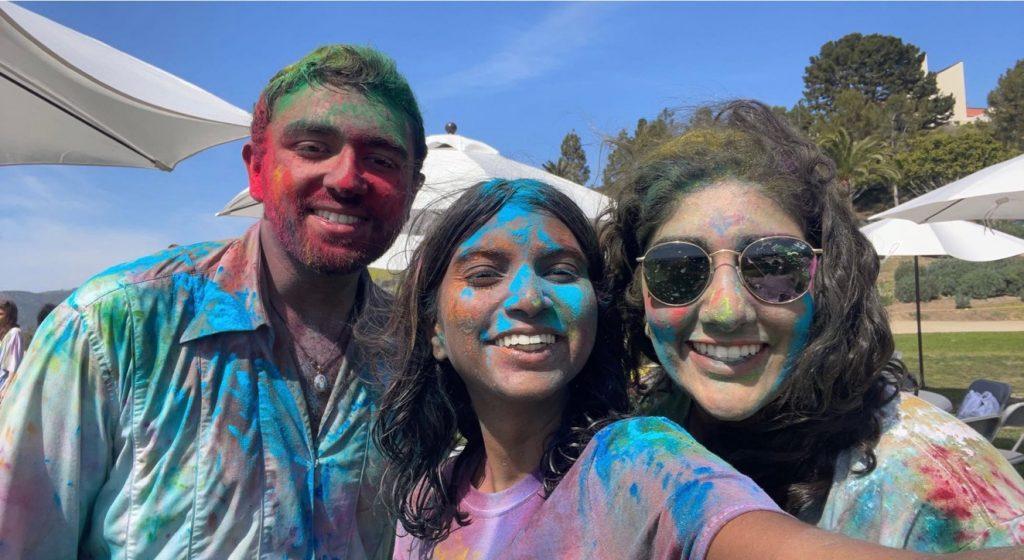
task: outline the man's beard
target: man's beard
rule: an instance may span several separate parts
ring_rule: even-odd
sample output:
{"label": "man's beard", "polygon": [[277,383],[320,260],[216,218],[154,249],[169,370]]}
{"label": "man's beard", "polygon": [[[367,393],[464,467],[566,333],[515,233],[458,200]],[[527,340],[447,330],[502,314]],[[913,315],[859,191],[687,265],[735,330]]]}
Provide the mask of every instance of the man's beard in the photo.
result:
{"label": "man's beard", "polygon": [[315,273],[330,276],[344,276],[357,272],[366,267],[386,252],[397,237],[401,229],[401,224],[392,231],[372,236],[386,243],[365,247],[346,245],[344,254],[329,253],[318,249],[314,243],[307,237],[307,232],[299,222],[306,216],[297,209],[282,216],[276,208],[267,206],[265,210],[265,217],[269,222],[276,238],[291,258]]}

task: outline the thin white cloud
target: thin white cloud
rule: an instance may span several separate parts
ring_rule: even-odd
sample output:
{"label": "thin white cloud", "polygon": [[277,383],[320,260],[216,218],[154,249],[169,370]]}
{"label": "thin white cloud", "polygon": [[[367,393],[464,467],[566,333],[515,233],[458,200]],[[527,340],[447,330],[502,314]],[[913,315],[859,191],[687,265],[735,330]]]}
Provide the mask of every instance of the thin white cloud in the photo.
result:
{"label": "thin white cloud", "polygon": [[4,217],[0,222],[0,251],[6,264],[0,283],[1,290],[21,290],[37,292],[75,287],[93,275],[120,262],[148,254],[164,247],[168,244],[162,235],[146,232],[104,227],[85,228],[68,226],[50,220],[34,218],[15,221]]}
{"label": "thin white cloud", "polygon": [[0,189],[0,207],[4,208],[6,216],[19,215],[25,216],[42,215],[57,218],[65,218],[69,216],[100,216],[109,206],[110,202],[97,194],[97,189],[70,170],[59,168],[51,168],[41,175],[22,169],[6,170],[3,179],[5,189]]}
{"label": "thin white cloud", "polygon": [[[150,223],[133,219],[117,192],[101,188],[74,169],[50,168],[43,170],[3,169],[0,193],[0,269],[0,290],[23,290],[35,292],[76,287],[91,276],[113,265],[135,259],[165,248],[172,243],[182,244],[237,236],[252,220],[215,219],[212,208],[207,214],[174,205],[164,205]],[[148,207],[141,212],[152,212],[154,208]]]}
{"label": "thin white cloud", "polygon": [[441,77],[423,87],[422,98],[427,99],[439,99],[469,92],[477,93],[483,90],[496,90],[508,88],[524,81],[542,76],[571,63],[576,53],[591,43],[600,35],[601,21],[613,6],[606,4],[574,3],[553,10],[536,25],[520,34],[485,60],[472,66]]}

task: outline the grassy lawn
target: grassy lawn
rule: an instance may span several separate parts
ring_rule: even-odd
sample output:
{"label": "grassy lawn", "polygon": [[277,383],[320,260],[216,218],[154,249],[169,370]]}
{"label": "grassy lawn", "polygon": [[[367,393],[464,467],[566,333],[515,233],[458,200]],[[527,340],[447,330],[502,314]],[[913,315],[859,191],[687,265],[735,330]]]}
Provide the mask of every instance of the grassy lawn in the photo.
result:
{"label": "grassy lawn", "polygon": [[[958,407],[972,379],[984,378],[1009,383],[1013,390],[1011,402],[1024,401],[1024,332],[1003,333],[927,333],[923,335],[925,378],[927,389],[945,395]],[[895,335],[897,349],[901,351],[908,370],[916,376],[918,371],[918,360],[916,334]],[[1010,447],[1022,431],[1013,429],[1002,429],[995,442],[998,447]],[[1018,466],[1018,471],[1024,473],[1022,466]]]}

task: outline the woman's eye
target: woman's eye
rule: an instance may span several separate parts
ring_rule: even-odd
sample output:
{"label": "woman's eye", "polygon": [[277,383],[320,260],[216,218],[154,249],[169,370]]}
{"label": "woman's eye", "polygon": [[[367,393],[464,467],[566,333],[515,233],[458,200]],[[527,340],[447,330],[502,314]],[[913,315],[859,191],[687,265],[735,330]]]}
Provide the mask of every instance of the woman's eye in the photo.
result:
{"label": "woman's eye", "polygon": [[475,287],[483,287],[492,285],[500,281],[502,276],[500,272],[492,268],[487,267],[485,268],[476,268],[469,270],[465,273],[465,278],[468,284]]}
{"label": "woman's eye", "polygon": [[560,265],[551,268],[546,275],[556,281],[565,282],[572,282],[580,277],[580,273],[576,267],[568,265]]}

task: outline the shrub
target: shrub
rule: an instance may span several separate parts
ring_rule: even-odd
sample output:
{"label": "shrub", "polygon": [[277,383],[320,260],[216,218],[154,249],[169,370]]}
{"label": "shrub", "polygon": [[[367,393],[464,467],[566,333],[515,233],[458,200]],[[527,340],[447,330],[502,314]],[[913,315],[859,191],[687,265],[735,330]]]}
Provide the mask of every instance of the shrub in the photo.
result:
{"label": "shrub", "polygon": [[[963,261],[952,258],[940,258],[933,261],[927,266],[921,268],[921,300],[926,301],[942,296],[954,297],[959,293],[975,299],[982,299],[1007,295],[1015,295],[1024,292],[1024,258],[1012,258],[982,263]],[[895,272],[895,295],[897,299],[904,302],[913,301],[913,263],[904,261]]]}
{"label": "shrub", "polygon": [[[904,303],[915,301],[915,290],[913,268],[911,263],[909,275],[905,273],[901,275],[897,272],[894,292],[895,298]],[[920,277],[920,299],[922,302],[934,300],[941,296],[938,285],[935,278],[925,273],[925,269],[922,269]]]}
{"label": "shrub", "polygon": [[967,295],[961,292],[956,294],[955,299],[955,305],[956,309],[967,309],[971,307],[971,298]]}
{"label": "shrub", "polygon": [[978,268],[969,272],[962,277],[958,284],[959,290],[973,298],[982,299],[1004,295],[1006,294],[1006,283],[1000,272],[989,268]]}

